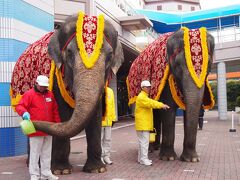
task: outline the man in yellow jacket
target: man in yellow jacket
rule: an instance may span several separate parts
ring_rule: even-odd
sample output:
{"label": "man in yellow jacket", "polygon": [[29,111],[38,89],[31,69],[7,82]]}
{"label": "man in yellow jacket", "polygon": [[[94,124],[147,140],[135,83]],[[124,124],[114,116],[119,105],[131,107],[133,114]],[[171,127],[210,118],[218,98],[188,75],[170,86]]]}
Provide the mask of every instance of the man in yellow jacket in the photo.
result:
{"label": "man in yellow jacket", "polygon": [[153,129],[153,109],[159,109],[164,108],[162,109],[167,109],[170,107],[167,105],[152,99],[148,97],[151,85],[149,81],[145,80],[141,82],[141,88],[142,90],[137,97],[136,101],[135,114],[135,128],[137,132],[138,142],[139,146],[138,151],[138,162],[141,164],[148,166],[152,165],[152,160],[149,160],[148,156],[149,140],[150,133]]}
{"label": "man in yellow jacket", "polygon": [[106,106],[105,113],[102,120],[102,130],[101,137],[102,155],[102,161],[107,164],[109,164],[109,165],[113,163],[110,159],[111,141],[111,129],[113,121],[116,121],[115,105],[114,98],[114,93],[112,89],[108,87],[106,87],[105,90],[105,102]]}

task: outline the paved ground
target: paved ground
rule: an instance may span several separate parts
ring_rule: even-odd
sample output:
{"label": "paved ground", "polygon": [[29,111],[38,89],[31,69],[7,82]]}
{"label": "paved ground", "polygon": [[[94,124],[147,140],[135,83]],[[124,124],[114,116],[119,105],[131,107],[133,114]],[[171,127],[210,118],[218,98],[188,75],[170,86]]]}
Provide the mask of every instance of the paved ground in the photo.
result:
{"label": "paved ground", "polygon": [[[115,163],[107,167],[108,171],[102,174],[90,174],[82,172],[82,168],[86,158],[86,141],[84,137],[72,141],[70,160],[73,165],[73,173],[70,175],[58,176],[63,180],[75,180],[79,179],[84,180],[90,179],[103,180],[135,180],[140,179],[144,180],[161,179],[167,180],[171,179],[188,180],[202,179],[221,180],[235,180],[240,179],[240,126],[235,124],[236,132],[229,132],[231,125],[231,114],[229,114],[229,121],[221,121],[217,119],[217,112],[211,111],[206,113],[205,114],[205,121],[203,131],[198,131],[197,140],[197,151],[200,156],[201,160],[199,163],[192,163],[182,162],[178,160],[172,161],[163,161],[159,160],[157,151],[150,154],[150,157],[153,161],[153,166],[149,167],[144,166],[137,163],[137,143],[136,135],[133,124],[133,119],[124,119],[116,124],[112,134],[113,138],[112,147],[112,159]],[[20,157],[0,158],[0,180],[25,180],[29,179],[28,170],[25,164],[26,156],[18,156]],[[175,149],[178,156],[181,154],[183,141],[183,129],[182,118],[177,118],[175,145]],[[117,128],[123,125],[127,127],[121,128]]]}

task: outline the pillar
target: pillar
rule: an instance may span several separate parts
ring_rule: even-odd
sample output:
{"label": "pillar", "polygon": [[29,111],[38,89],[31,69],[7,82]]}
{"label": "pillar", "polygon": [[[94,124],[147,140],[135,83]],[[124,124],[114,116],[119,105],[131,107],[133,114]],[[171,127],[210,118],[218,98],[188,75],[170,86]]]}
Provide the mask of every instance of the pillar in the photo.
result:
{"label": "pillar", "polygon": [[217,78],[218,84],[217,88],[218,98],[218,116],[220,120],[226,120],[228,119],[227,112],[227,99],[226,76],[226,70],[225,63],[223,62],[219,62],[217,66]]}

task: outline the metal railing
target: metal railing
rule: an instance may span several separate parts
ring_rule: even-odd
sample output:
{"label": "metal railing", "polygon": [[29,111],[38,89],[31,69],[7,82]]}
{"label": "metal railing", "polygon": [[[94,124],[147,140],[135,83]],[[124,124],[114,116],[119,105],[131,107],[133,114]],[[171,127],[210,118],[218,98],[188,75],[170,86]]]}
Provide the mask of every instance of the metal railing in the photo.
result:
{"label": "metal railing", "polygon": [[214,36],[216,45],[218,43],[222,43],[234,41],[240,40],[240,27],[239,27],[234,24],[229,24],[231,25],[225,26],[217,27],[217,30],[216,28],[212,29],[214,28],[209,28],[208,30],[210,34]]}

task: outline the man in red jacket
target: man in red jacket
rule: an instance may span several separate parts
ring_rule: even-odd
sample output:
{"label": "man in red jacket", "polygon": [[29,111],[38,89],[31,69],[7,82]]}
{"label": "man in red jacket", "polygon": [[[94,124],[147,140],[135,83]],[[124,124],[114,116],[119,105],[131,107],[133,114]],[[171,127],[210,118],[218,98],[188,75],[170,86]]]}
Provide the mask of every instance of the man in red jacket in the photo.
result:
{"label": "man in red jacket", "polygon": [[[30,120],[34,121],[38,120],[43,121],[54,122],[58,123],[60,120],[57,103],[52,92],[48,91],[49,81],[48,77],[40,74],[37,78],[35,86],[31,89],[25,92],[16,108],[17,113],[22,116],[23,120]],[[53,175],[50,169],[51,163],[52,141],[52,137],[38,130],[37,132],[29,135],[30,149],[30,153],[29,172],[32,180],[46,179],[53,180],[58,179],[58,177]],[[40,157],[41,171],[39,168],[38,162]]]}

